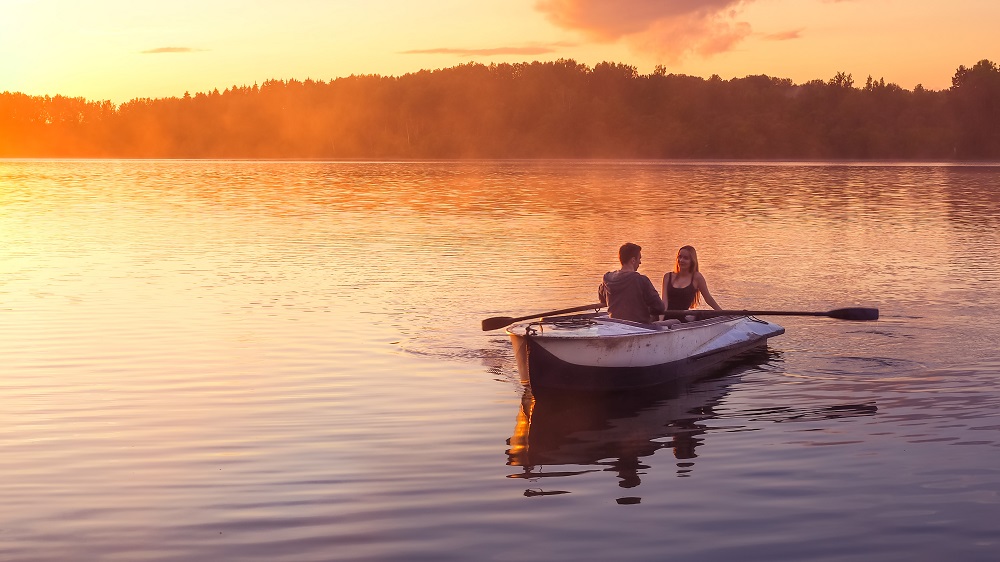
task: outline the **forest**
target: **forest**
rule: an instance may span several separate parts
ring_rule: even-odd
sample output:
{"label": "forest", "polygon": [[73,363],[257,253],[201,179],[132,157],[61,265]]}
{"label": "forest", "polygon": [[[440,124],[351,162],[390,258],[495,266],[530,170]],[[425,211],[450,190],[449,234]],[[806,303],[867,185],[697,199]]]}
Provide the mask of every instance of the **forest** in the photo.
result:
{"label": "forest", "polygon": [[850,73],[804,83],[761,75],[728,80],[671,74],[662,65],[646,76],[627,64],[606,62],[592,67],[564,59],[556,61],[488,65],[473,63],[397,76],[357,75],[329,80],[269,80],[264,83],[162,99],[134,99],[122,104],[60,96],[36,96],[7,92],[0,94],[0,157],[353,159],[522,158],[749,159],[955,160],[1000,161],[1000,67],[986,59],[970,67],[959,66],[948,90],[906,89],[869,76],[861,86]]}

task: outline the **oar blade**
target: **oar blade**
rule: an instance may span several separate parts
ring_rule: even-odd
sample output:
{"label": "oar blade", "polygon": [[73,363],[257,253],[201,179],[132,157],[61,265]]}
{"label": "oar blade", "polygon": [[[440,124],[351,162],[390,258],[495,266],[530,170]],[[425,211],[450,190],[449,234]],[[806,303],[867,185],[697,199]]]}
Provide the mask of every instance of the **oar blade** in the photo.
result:
{"label": "oar blade", "polygon": [[482,320],[482,331],[489,331],[505,327],[513,323],[517,319],[510,317],[493,317]]}
{"label": "oar blade", "polygon": [[853,308],[844,308],[829,311],[826,315],[832,318],[855,321],[871,321],[878,320],[880,311],[876,308],[869,308],[855,307]]}

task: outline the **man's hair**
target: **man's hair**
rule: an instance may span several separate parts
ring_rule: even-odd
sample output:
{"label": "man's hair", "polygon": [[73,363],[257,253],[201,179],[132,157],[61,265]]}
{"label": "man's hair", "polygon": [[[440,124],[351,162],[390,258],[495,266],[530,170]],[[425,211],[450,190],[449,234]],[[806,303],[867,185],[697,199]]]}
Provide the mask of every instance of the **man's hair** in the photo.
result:
{"label": "man's hair", "polygon": [[622,245],[619,250],[619,256],[621,264],[624,265],[629,262],[633,258],[638,257],[641,251],[641,247],[633,243],[629,242]]}

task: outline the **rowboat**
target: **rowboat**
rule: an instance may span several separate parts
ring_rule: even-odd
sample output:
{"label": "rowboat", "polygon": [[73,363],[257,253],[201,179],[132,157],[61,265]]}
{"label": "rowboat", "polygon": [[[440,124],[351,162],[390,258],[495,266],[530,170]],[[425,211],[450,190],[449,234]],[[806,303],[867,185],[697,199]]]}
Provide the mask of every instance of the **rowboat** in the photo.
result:
{"label": "rowboat", "polygon": [[536,393],[545,389],[569,391],[612,391],[644,388],[684,379],[692,380],[709,374],[722,363],[752,349],[765,346],[768,339],[784,333],[784,327],[749,315],[716,316],[685,322],[675,319],[652,323],[641,323],[611,318],[605,313],[548,317],[533,321],[514,324],[505,329],[512,343],[520,375]]}

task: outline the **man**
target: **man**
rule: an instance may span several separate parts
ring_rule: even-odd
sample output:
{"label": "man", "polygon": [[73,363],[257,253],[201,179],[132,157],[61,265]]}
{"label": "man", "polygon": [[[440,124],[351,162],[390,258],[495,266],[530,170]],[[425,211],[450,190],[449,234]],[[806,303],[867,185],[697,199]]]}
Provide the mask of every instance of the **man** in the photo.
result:
{"label": "man", "polygon": [[619,258],[622,265],[621,270],[608,272],[603,277],[603,281],[599,287],[598,295],[601,303],[607,305],[610,317],[614,318],[646,323],[657,320],[652,316],[664,313],[665,305],[648,277],[636,272],[641,262],[641,247],[633,243],[626,243],[620,247]]}

